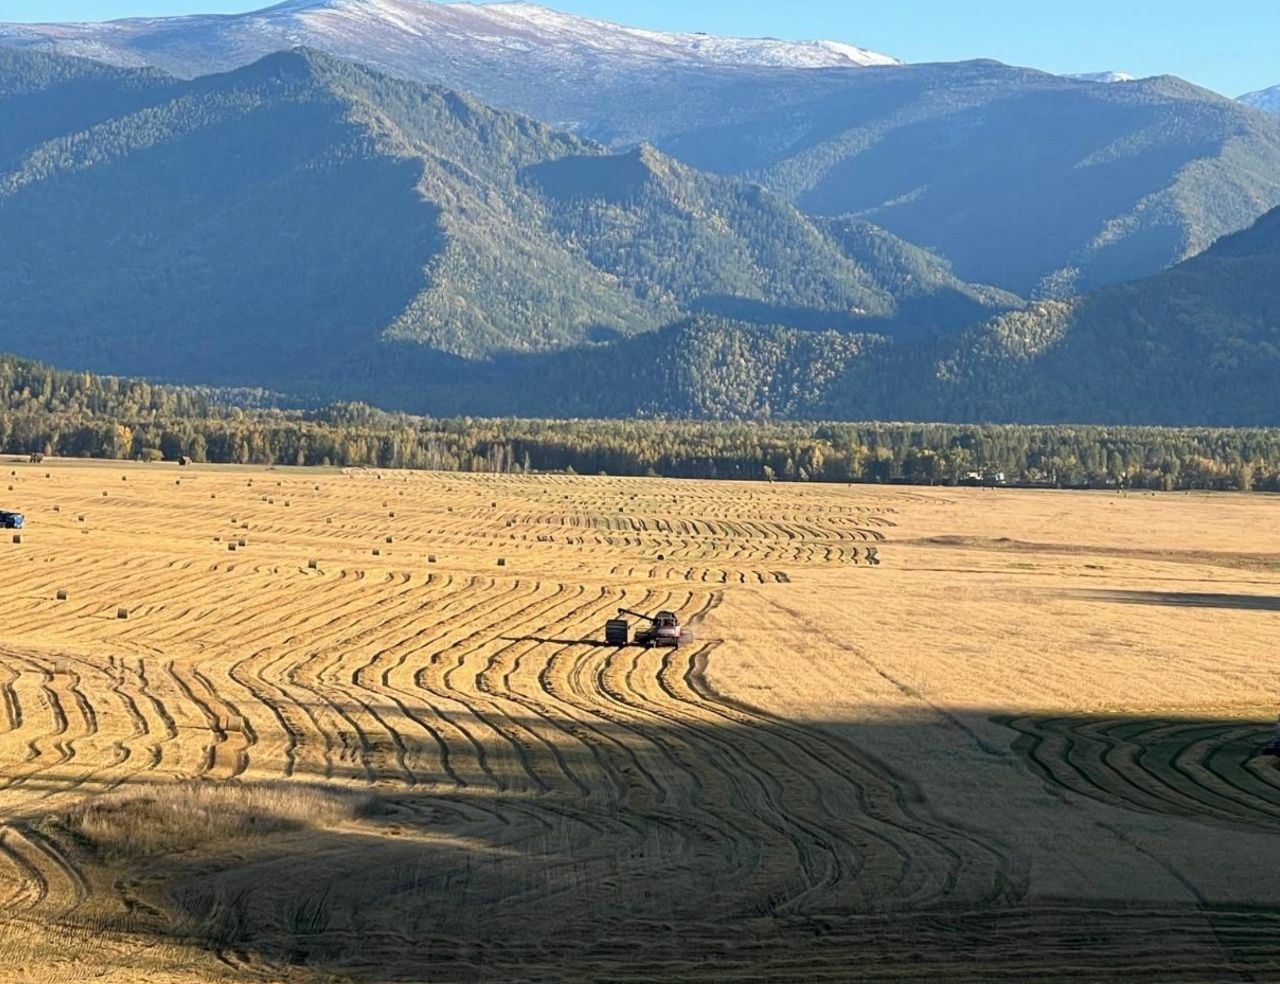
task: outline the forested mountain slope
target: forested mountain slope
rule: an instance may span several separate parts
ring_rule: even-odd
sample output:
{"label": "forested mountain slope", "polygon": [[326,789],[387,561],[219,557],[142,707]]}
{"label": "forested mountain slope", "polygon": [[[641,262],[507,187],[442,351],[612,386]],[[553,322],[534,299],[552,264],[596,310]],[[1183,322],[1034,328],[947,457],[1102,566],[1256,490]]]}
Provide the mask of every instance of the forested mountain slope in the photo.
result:
{"label": "forested mountain slope", "polygon": [[700,318],[599,350],[575,350],[477,367],[431,389],[432,406],[443,412],[624,416],[674,414],[694,417],[911,420],[1251,426],[1280,425],[1280,208],[1245,231],[1223,239],[1204,254],[1145,280],[1109,287],[1073,301],[1047,301],[1004,314],[962,332],[925,332],[915,336],[801,331]]}
{"label": "forested mountain slope", "polygon": [[[398,80],[311,51],[278,54],[232,73],[185,82],[39,54],[7,54],[0,98],[0,133],[13,134],[0,177],[0,345],[53,361],[111,371],[327,393],[355,372],[373,380],[412,359],[429,367],[452,364],[428,352],[475,359],[502,352],[545,351],[650,331],[697,311],[820,330],[953,328],[1017,303],[1015,297],[962,284],[934,259],[928,284],[904,283],[899,262],[880,280],[876,250],[859,249],[852,235],[836,235],[767,191],[732,178],[703,175],[647,147],[620,154],[445,90]],[[79,115],[74,128],[53,137],[26,122],[32,99],[41,98],[56,119],[64,91]],[[918,255],[882,232],[887,255]]]}
{"label": "forested mountain slope", "polygon": [[620,153],[447,91],[391,78],[317,53],[299,51],[191,82],[36,53],[0,55],[0,347],[70,367],[213,385],[267,387],[304,400],[358,399],[413,412],[520,415],[761,417],[1256,424],[1280,422],[1273,394],[1280,367],[1280,211],[1167,272],[1072,299],[1022,307],[1015,296],[959,281],[946,262],[857,217],[812,219],[760,186],[695,171],[647,145]]}
{"label": "forested mountain slope", "polygon": [[947,342],[952,355],[940,364],[944,384],[931,400],[946,405],[953,419],[980,413],[984,419],[1084,420],[1106,422],[1156,422],[1249,425],[1280,421],[1277,391],[1280,380],[1280,210],[1274,210],[1247,230],[1223,239],[1205,253],[1155,277],[1107,288],[1071,302],[1045,304],[998,317],[987,325]]}
{"label": "forested mountain slope", "polygon": [[754,119],[693,128],[659,142],[663,148],[698,167],[753,177],[813,214],[861,216],[951,260],[958,276],[1028,294],[1063,295],[1150,274],[1201,251],[1222,235],[1243,228],[1280,202],[1280,120],[1170,77],[1100,86],[988,62],[881,69],[848,77],[800,105],[760,109]]}
{"label": "forested mountain slope", "polygon": [[986,61],[935,65],[863,65],[886,61],[838,44],[800,45],[693,36],[671,38],[575,18],[526,4],[445,5],[414,0],[296,0],[258,13],[231,17],[154,18],[103,25],[0,25],[0,45],[52,49],[194,75],[245,65],[276,49],[303,43],[404,76],[470,93],[486,104],[518,111],[616,147],[650,143],[696,168],[757,179],[809,213],[864,218],[947,258],[964,280],[996,284],[1016,293],[1060,296],[1158,272],[1280,205],[1280,119],[1173,78],[1159,78],[1104,85]]}

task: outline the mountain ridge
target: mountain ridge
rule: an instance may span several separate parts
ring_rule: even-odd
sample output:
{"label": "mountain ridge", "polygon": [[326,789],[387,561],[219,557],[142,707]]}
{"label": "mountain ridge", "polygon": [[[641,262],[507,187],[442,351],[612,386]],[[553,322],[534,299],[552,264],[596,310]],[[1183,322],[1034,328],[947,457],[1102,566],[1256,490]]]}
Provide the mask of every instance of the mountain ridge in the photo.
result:
{"label": "mountain ridge", "polygon": [[1256,109],[1273,114],[1280,114],[1280,85],[1278,85],[1239,96],[1239,101],[1244,104]]}
{"label": "mountain ridge", "polygon": [[[884,420],[1010,423],[1249,427],[1280,425],[1274,394],[1280,360],[1280,208],[1245,230],[1222,239],[1205,253],[1144,280],[1109,287],[1073,300],[1036,302],[959,331],[893,338],[875,334],[807,333],[785,328],[737,325],[703,317],[665,328],[652,338],[621,340],[611,351],[558,353],[501,369],[531,403],[513,403],[492,385],[497,376],[481,376],[476,387],[440,391],[441,406],[450,413],[479,399],[482,413],[588,416],[592,406],[610,416],[663,415],[743,419]],[[596,398],[563,382],[602,375],[615,360],[629,365],[628,383],[614,386]]]}
{"label": "mountain ridge", "polygon": [[[312,23],[326,30],[247,29],[256,15],[116,22],[96,42],[83,26],[57,28],[73,51],[109,59],[112,50],[185,76],[236,67],[301,41],[386,73],[470,93],[487,105],[521,113],[616,149],[647,143],[695,168],[760,182],[810,214],[867,219],[946,258],[962,280],[993,284],[1019,295],[1061,296],[1155,273],[1193,254],[1280,204],[1280,119],[1168,77],[1102,85],[982,60],[940,65],[841,66],[800,68],[768,63],[761,50],[688,34],[675,48],[651,40],[671,37],[613,25],[603,34],[590,20],[566,19],[582,30],[539,28],[539,21],[567,22],[542,8],[431,4],[405,0],[353,0],[349,6],[279,6],[271,24]],[[0,29],[0,44],[53,44],[29,26]],[[442,26],[413,33],[398,25],[402,9]],[[511,11],[539,11],[532,21]]]}
{"label": "mountain ridge", "polygon": [[[153,62],[157,39],[186,30],[195,40],[186,44],[182,60],[161,58],[158,66],[184,78],[234,68],[280,48],[345,44],[341,54],[384,69],[403,69],[404,54],[444,33],[470,36],[476,47],[526,54],[537,49],[572,46],[615,57],[686,63],[690,66],[739,65],[807,69],[897,64],[896,59],[849,44],[832,40],[788,41],[771,38],[730,38],[639,29],[596,18],[579,17],[531,3],[443,3],[432,0],[289,0],[246,13],[129,18],[105,22],[44,23],[0,26],[0,38],[83,56],[87,54],[124,67]],[[218,44],[237,52],[228,58],[217,53]]]}
{"label": "mountain ridge", "polygon": [[[396,79],[318,52],[299,50],[271,55],[245,68],[184,83],[83,61],[61,66],[65,76],[85,73],[93,99],[114,106],[117,87],[135,101],[55,139],[37,130],[0,165],[0,292],[0,340],[51,361],[80,364],[88,353],[95,369],[167,375],[186,365],[228,385],[255,371],[254,384],[289,390],[295,371],[304,385],[329,386],[351,361],[369,367],[370,380],[397,360],[413,361],[425,371],[506,353],[536,353],[645,333],[698,313],[804,329],[894,332],[906,317],[912,329],[952,327],[1020,303],[1015,296],[962,283],[937,259],[861,224],[835,234],[763,188],[730,177],[701,174],[648,146],[620,153],[449,90]],[[23,103],[0,98],[0,133],[19,133]],[[54,55],[10,53],[8,63],[35,65],[38,82]],[[63,81],[45,84],[54,103]],[[83,90],[75,90],[76,104],[88,113]]]}
{"label": "mountain ridge", "polygon": [[[1016,295],[967,281],[944,257],[904,241],[850,209],[816,217],[762,184],[698,170],[652,145],[613,149],[443,87],[404,80],[316,51],[296,48],[223,74],[183,82],[151,69],[120,69],[33,51],[0,51],[0,349],[89,370],[215,385],[264,387],[317,399],[359,399],[406,411],[498,415],[765,417],[1275,424],[1274,381],[1280,374],[1280,208],[1168,270],[1076,296],[1024,305]],[[1246,125],[1233,152],[1252,162],[1277,124],[1171,77],[1113,86],[1068,82],[1028,70],[974,63],[941,70],[974,90],[953,93],[990,112],[982,88],[1003,78],[1060,128],[1082,93],[1128,109],[1105,134],[1082,126],[1048,148],[1075,169],[1085,148],[1091,178],[1109,187],[1127,173],[1106,166],[1156,152],[1132,137],[1178,113],[1185,134],[1161,137],[1169,165],[1183,169],[1180,140],[1198,141],[1197,114]],[[879,88],[924,85],[921,124],[950,124],[956,112],[914,67],[864,73]],[[1198,157],[1194,178],[1216,194],[1194,208],[1224,208],[1257,189]],[[1146,207],[1172,214],[1170,201],[1155,199]],[[1033,216],[1049,235],[1052,211]],[[1007,131],[1025,127],[1022,106]]]}

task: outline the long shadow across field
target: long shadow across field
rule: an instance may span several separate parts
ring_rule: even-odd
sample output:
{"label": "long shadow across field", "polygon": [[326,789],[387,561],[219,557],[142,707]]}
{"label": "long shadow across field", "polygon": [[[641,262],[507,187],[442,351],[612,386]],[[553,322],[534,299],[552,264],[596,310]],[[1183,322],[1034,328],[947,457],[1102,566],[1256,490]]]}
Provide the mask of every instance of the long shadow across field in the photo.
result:
{"label": "long shadow across field", "polygon": [[1255,611],[1280,612],[1280,597],[1246,594],[1099,590],[1071,592],[1071,596],[1086,600],[1131,605],[1226,609]]}
{"label": "long shadow across field", "polygon": [[[722,718],[564,721],[561,735],[544,717],[505,718],[480,770],[453,784],[425,767],[442,756],[437,740],[401,735],[397,748],[366,748],[320,773],[212,788],[240,789],[220,816],[229,821],[191,851],[125,857],[112,850],[110,821],[85,831],[72,818],[16,818],[86,870],[101,869],[137,896],[101,929],[262,958],[296,981],[323,974],[358,982],[429,980],[1010,980],[1095,981],[1266,980],[1280,978],[1280,889],[1258,875],[1259,859],[1280,848],[1280,760],[1257,754],[1272,732],[1269,723],[1116,717],[1035,717],[973,711],[957,717],[796,724],[725,702]],[[170,821],[173,785],[138,775],[115,791],[121,822],[133,831]],[[347,819],[287,814],[272,790],[303,787],[322,800],[358,800]],[[1100,898],[1060,895],[1033,874],[1057,853],[1059,862],[1094,879]],[[23,784],[58,791],[59,779],[33,776]],[[1231,893],[1215,889],[1214,869],[1237,883]],[[392,720],[398,708],[371,705],[367,712]],[[1160,830],[1160,837],[1135,840],[1129,830]],[[414,784],[395,773],[402,762],[414,773]]]}

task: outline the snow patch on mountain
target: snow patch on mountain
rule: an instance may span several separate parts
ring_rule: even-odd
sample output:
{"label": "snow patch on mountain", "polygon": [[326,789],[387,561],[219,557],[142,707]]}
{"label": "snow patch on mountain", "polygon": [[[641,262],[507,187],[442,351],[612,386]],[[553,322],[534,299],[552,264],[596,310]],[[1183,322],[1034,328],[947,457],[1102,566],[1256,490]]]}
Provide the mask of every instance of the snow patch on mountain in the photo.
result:
{"label": "snow patch on mountain", "polygon": [[469,8],[507,29],[522,24],[546,37],[624,55],[695,60],[707,63],[809,68],[885,65],[898,64],[896,59],[840,42],[826,40],[793,42],[769,38],[753,39],[731,38],[707,34],[675,34],[630,27],[600,20],[573,16],[531,3],[509,2],[485,5],[455,4],[450,6]]}
{"label": "snow patch on mountain", "polygon": [[1254,108],[1262,110],[1269,113],[1280,114],[1280,85],[1246,94],[1239,97],[1239,101]]}
{"label": "snow patch on mountain", "polygon": [[479,64],[497,55],[520,53],[548,66],[599,64],[614,71],[665,63],[680,67],[726,66],[810,69],[899,65],[894,58],[838,41],[790,41],[768,38],[749,39],[652,31],[564,13],[531,3],[442,3],[431,0],[288,0],[263,10],[237,15],[192,15],[164,18],[141,18],[100,23],[0,25],[0,44],[43,48],[123,65],[152,64],[185,75],[231,68],[283,48],[304,45],[417,77],[433,75],[431,63]]}
{"label": "snow patch on mountain", "polygon": [[1079,81],[1107,84],[1112,84],[1137,81],[1136,77],[1128,73],[1113,71],[1069,74],[1064,77]]}

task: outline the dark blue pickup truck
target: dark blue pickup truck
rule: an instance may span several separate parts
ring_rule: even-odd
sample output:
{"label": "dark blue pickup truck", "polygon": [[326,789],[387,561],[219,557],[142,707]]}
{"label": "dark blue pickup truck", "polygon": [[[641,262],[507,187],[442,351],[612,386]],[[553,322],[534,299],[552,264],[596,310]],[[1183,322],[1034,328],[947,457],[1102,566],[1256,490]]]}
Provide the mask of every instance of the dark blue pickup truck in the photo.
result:
{"label": "dark blue pickup truck", "polygon": [[22,529],[24,524],[24,517],[22,514],[4,511],[0,510],[0,528],[7,529]]}

